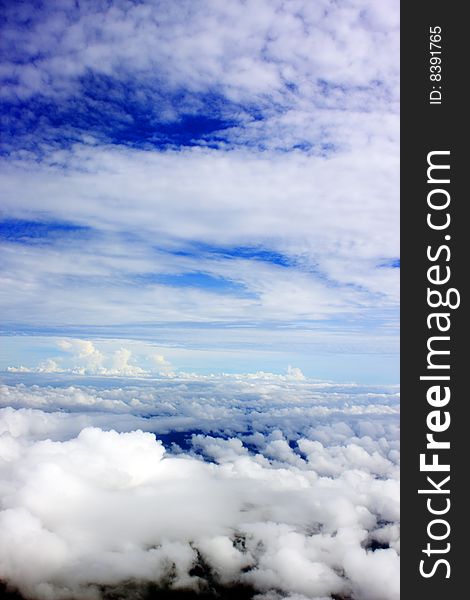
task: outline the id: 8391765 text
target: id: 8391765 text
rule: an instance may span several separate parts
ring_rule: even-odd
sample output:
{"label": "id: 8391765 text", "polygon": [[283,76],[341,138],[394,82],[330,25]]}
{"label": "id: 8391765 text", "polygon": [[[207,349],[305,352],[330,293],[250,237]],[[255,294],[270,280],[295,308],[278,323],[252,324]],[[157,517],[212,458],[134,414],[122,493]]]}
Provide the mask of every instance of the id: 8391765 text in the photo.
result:
{"label": "id: 8391765 text", "polygon": [[432,105],[440,105],[442,102],[442,47],[441,43],[442,39],[442,28],[439,26],[429,26],[429,79],[431,86],[429,97],[429,103]]}

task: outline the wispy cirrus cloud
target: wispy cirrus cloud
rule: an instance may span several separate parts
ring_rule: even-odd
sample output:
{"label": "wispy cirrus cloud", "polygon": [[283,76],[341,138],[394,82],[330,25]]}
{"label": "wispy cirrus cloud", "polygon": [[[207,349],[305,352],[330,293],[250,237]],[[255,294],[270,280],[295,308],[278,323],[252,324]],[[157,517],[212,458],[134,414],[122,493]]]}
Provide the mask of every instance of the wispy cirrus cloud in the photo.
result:
{"label": "wispy cirrus cloud", "polygon": [[[3,299],[5,320],[13,328],[40,323],[47,327],[72,322],[79,326],[172,322],[282,322],[311,321],[352,316],[358,321],[389,320],[397,306],[398,270],[383,263],[398,256],[397,219],[393,189],[396,165],[376,164],[372,170],[366,154],[352,158],[343,155],[325,160],[317,157],[257,157],[244,153],[222,155],[210,150],[159,154],[98,148],[82,148],[64,155],[68,168],[29,165],[28,181],[19,186],[25,166],[9,165],[4,173],[4,205],[10,216],[3,234],[4,280],[16,293]],[[330,186],[339,171],[342,179],[337,186]],[[40,210],[35,200],[40,193]]]}

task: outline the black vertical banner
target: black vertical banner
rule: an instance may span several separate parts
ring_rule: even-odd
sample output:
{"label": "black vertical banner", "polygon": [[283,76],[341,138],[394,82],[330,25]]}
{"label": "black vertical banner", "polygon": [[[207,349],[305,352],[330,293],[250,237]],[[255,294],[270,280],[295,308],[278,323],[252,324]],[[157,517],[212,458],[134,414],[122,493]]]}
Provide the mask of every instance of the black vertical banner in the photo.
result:
{"label": "black vertical banner", "polygon": [[467,414],[469,401],[464,380],[467,374],[468,267],[470,234],[465,216],[470,203],[464,183],[469,171],[465,166],[468,153],[463,141],[469,130],[465,94],[468,70],[463,59],[467,54],[468,27],[461,3],[432,0],[420,3],[403,2],[401,13],[401,100],[402,104],[401,181],[401,239],[402,247],[401,344],[402,526],[402,598],[434,600],[460,597],[468,576],[468,554],[466,541],[470,533],[467,514],[470,508],[468,466],[470,434]]}

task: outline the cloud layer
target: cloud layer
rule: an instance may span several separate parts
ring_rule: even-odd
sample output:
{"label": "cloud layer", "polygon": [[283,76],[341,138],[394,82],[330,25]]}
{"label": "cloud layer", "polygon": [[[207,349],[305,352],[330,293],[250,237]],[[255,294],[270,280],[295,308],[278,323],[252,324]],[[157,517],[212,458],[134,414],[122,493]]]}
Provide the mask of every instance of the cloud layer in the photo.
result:
{"label": "cloud layer", "polygon": [[359,600],[398,600],[399,511],[398,506],[398,401],[396,390],[335,385],[307,380],[293,368],[285,377],[264,374],[217,377],[184,377],[115,387],[91,386],[49,387],[3,386],[1,392],[6,408],[0,409],[0,445],[2,480],[2,542],[0,546],[0,577],[33,598],[96,598],[101,586],[117,587],[132,580],[141,586],[150,581],[174,589],[206,590],[212,585],[248,584],[264,598],[324,599],[334,594]]}

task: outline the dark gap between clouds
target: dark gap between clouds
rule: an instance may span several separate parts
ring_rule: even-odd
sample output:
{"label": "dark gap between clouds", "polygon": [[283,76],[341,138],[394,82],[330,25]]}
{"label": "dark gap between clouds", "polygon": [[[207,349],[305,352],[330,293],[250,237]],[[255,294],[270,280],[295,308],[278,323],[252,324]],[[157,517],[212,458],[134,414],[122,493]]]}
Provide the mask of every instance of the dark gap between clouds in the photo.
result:
{"label": "dark gap between clouds", "polygon": [[[170,590],[152,583],[131,582],[115,586],[100,586],[100,590],[103,600],[222,600],[251,600],[259,591],[247,586],[239,585],[226,587],[211,583],[210,590],[205,592],[195,592],[191,590]],[[0,600],[35,600],[35,598],[27,599],[14,589],[0,581]],[[349,596],[332,594],[331,600],[354,600]],[[193,574],[199,576],[204,575],[204,568],[199,566],[193,567]]]}
{"label": "dark gap between clouds", "polygon": [[78,81],[78,88],[67,96],[50,96],[36,95],[26,100],[4,101],[1,105],[3,140],[0,147],[3,154],[22,149],[40,152],[42,146],[67,148],[87,137],[95,142],[143,148],[163,149],[203,145],[216,147],[228,141],[224,131],[240,125],[242,121],[261,119],[261,113],[253,108],[237,105],[215,92],[196,94],[182,91],[171,92],[154,81],[136,81],[123,73],[123,79],[90,72]]}

